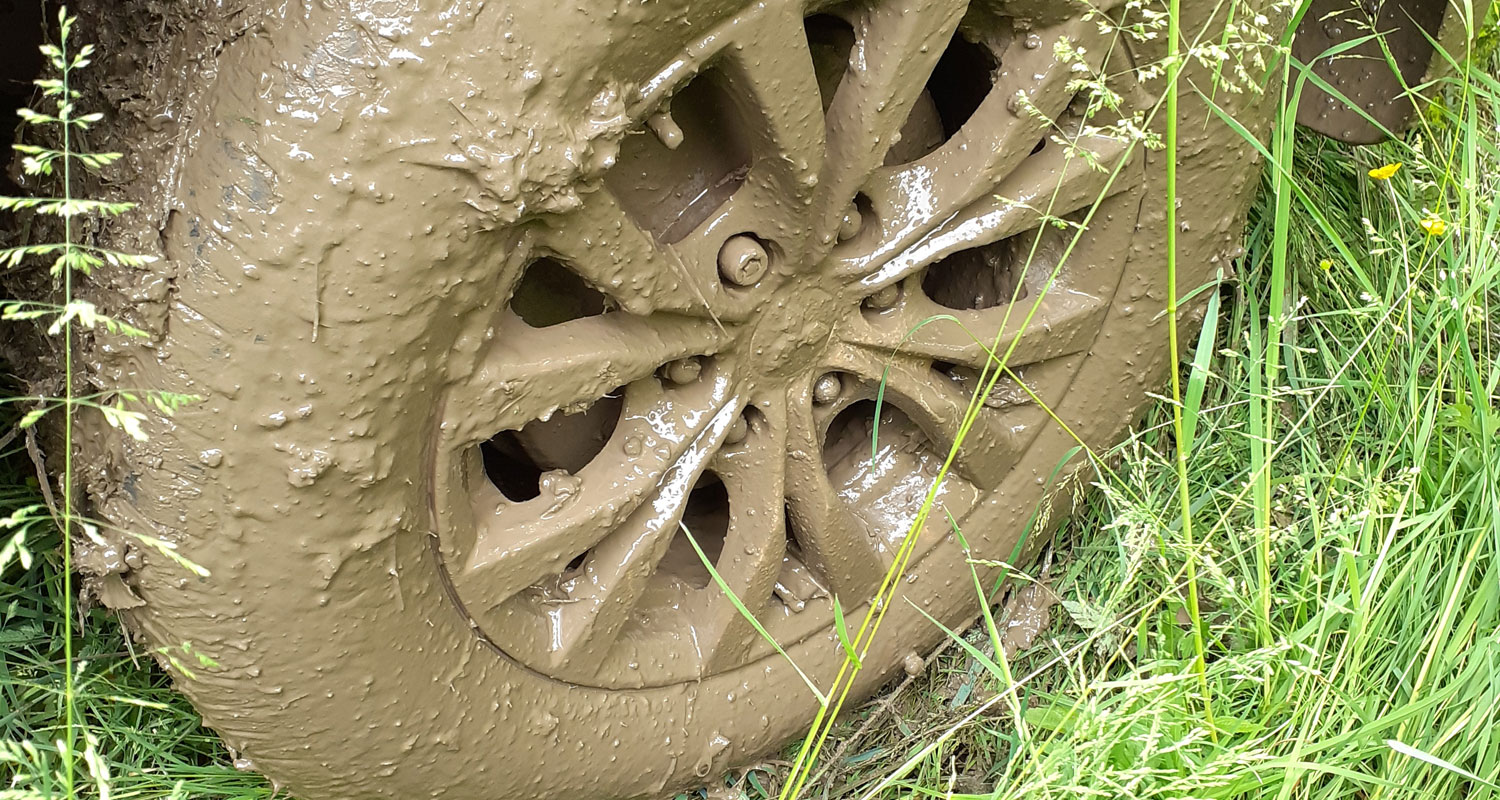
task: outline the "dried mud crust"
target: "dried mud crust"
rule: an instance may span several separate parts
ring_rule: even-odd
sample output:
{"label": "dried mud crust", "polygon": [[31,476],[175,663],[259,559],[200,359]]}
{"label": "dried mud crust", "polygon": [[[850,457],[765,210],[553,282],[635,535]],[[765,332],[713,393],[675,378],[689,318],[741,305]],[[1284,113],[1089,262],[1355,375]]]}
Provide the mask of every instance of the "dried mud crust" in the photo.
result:
{"label": "dried mud crust", "polygon": [[[839,7],[663,1],[598,10],[527,2],[461,3],[434,12],[399,2],[291,5],[151,18],[178,48],[137,50],[113,73],[131,99],[114,133],[130,146],[128,193],[144,210],[111,233],[120,246],[163,256],[150,272],[105,276],[99,293],[155,334],[148,343],[96,341],[89,354],[103,386],[151,386],[205,397],[172,420],[153,420],[148,443],[125,442],[101,425],[89,436],[90,501],[115,525],[164,538],[212,574],[200,580],[147,550],[102,577],[135,632],[153,645],[190,643],[219,663],[177,682],[240,759],[302,797],[626,797],[659,795],[756,758],[804,729],[815,703],[786,662],[750,655],[655,680],[631,681],[516,655],[527,640],[484,616],[463,580],[465,483],[479,451],[459,446],[522,427],[503,392],[475,392],[495,350],[496,317],[522,271],[560,246],[549,235],[613,189],[609,170],[663,99],[727,41],[780,13],[801,37],[806,15]],[[1160,161],[1148,155],[1129,174],[1130,211],[1100,225],[1125,225],[1099,313],[1054,410],[1090,445],[1107,446],[1133,419],[1165,368]],[[1189,97],[1182,111],[1182,290],[1210,281],[1234,250],[1253,177],[1245,145]],[[942,636],[918,609],[954,625],[973,614],[963,553],[939,531],[893,604],[856,689],[867,694]],[[1036,425],[1021,458],[979,494],[960,522],[980,557],[1007,558],[1072,439],[1055,426]],[[686,296],[690,279],[632,269],[622,255],[615,282],[598,287],[625,311]],[[1069,23],[1052,3],[975,3],[970,20],[1021,19],[1045,41]],[[815,681],[827,686],[843,655],[827,627],[798,634],[787,649]],[[753,333],[711,355],[730,367],[748,351],[776,354],[762,373],[791,381],[803,350]],[[977,309],[1014,285],[962,278],[929,290],[915,271],[903,286]],[[846,200],[790,209],[832,233],[859,186],[830,179],[776,184],[783,193],[834,185]],[[651,218],[649,202],[635,221],[682,253],[725,212],[714,209],[694,224]],[[908,20],[963,18],[963,3],[873,2]],[[725,311],[724,330],[741,331],[755,314],[785,313],[783,332],[814,325],[802,317],[749,303]],[[514,397],[545,396],[570,411],[563,372]],[[916,59],[921,37],[875,46],[866,55]],[[913,247],[873,258],[856,282],[896,266]],[[854,112],[842,134],[899,124]],[[786,85],[755,83],[764,99],[797,97],[789,68]],[[788,54],[744,48],[738,64],[776,63]],[[754,232],[793,253],[791,227]],[[783,176],[817,175],[816,164],[788,158]],[[604,232],[578,240],[603,252],[623,246]],[[715,276],[699,286],[710,300],[727,293]],[[607,371],[595,376],[605,392],[626,380]],[[897,279],[869,279],[872,295]],[[147,85],[130,89],[132,64]],[[736,172],[701,188],[710,195]],[[133,22],[117,19],[123,43]]]}

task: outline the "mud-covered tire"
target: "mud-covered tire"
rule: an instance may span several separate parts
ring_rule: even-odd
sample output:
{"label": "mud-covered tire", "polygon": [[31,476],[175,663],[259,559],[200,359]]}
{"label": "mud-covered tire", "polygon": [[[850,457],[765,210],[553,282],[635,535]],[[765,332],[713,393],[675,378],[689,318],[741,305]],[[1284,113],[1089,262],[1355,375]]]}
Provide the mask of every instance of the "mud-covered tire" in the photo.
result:
{"label": "mud-covered tire", "polygon": [[[98,341],[96,374],[106,386],[151,387],[202,396],[171,419],[151,419],[145,443],[97,425],[90,501],[117,528],[157,536],[210,574],[201,579],[151,548],[136,546],[145,564],[106,581],[131,628],[156,648],[191,647],[215,661],[176,681],[241,761],[301,797],[602,798],[660,795],[757,758],[805,730],[817,706],[798,674],[751,639],[687,661],[621,656],[613,644],[539,642],[526,617],[483,571],[531,545],[591,484],[522,446],[494,457],[528,459],[557,497],[519,534],[479,533],[476,492],[503,509],[523,504],[485,482],[483,441],[558,413],[577,412],[625,385],[625,426],[637,383],[656,391],[735,369],[753,388],[704,401],[710,411],[750,406],[749,440],[776,429],[782,413],[754,393],[776,374],[778,391],[813,392],[820,372],[845,374],[845,387],[879,381],[883,360],[833,363],[826,351],[785,345],[804,327],[829,341],[907,312],[829,288],[855,321],[828,325],[793,309],[821,269],[875,296],[888,284],[918,298],[927,267],[962,247],[932,243],[947,217],[919,217],[899,247],[886,247],[876,190],[809,157],[762,146],[810,144],[798,126],[817,110],[802,4],[658,1],[609,7],[514,0],[421,11],[402,3],[277,5],[218,27],[237,34],[202,50],[204,82],[174,96],[135,146],[164,142],[160,170],[131,184],[144,206],[112,235],[139,248],[159,241],[161,260],[144,276],[105,278],[138,287],[136,319],[155,333],[149,343]],[[979,558],[1008,559],[1076,437],[1098,449],[1116,440],[1166,374],[1163,192],[1159,153],[1107,146],[1120,167],[1107,212],[1085,219],[1087,203],[1057,209],[1089,224],[1076,248],[1091,257],[1060,314],[1088,307],[1063,351],[1059,326],[1040,328],[1034,360],[1063,364],[1045,390],[1064,429],[1030,407],[1017,452],[971,467],[975,488],[959,522]],[[1057,38],[1118,58],[1096,22],[1071,19],[1053,2],[955,3],[891,0],[819,9],[849,27],[868,73],[845,73],[854,88],[909,83],[909,107],[956,26],[977,39],[1008,30],[987,98],[941,135],[969,146],[916,165],[950,163],[1000,189],[1055,188],[1083,173],[1036,168],[1028,184],[1004,184],[1046,132],[1016,133],[1033,120],[1013,90],[1055,85]],[[625,216],[652,235],[631,238],[618,218],[580,234],[601,198],[653,179],[614,172],[632,165],[629,141],[700,68],[725,74],[720,111],[752,129],[741,185],[802,205],[720,226],[718,205],[695,225],[651,217],[660,203],[641,201]],[[1180,290],[1187,295],[1228,269],[1255,174],[1247,146],[1188,92],[1181,111]],[[859,676],[855,693],[869,693],[943,635],[922,613],[957,626],[976,612],[967,562],[955,538],[929,530]],[[785,623],[787,652],[819,685],[828,686],[844,655],[826,617],[829,586],[857,620],[869,573],[789,498],[793,551],[814,579],[800,599],[815,626]],[[580,272],[602,308],[543,308],[569,323],[518,327],[506,301],[539,261],[564,265],[541,295],[574,302],[562,287]],[[694,296],[718,309],[709,346],[672,349],[658,327],[614,340],[576,322],[693,314]],[[715,259],[727,237],[746,234],[762,245],[777,283],[745,301],[720,279]],[[867,96],[812,120],[844,149],[823,163],[860,163],[859,137],[898,131]],[[942,444],[944,421],[915,378],[888,397],[916,437]],[[962,387],[963,339],[951,330],[910,340],[949,373],[919,373]],[[673,616],[631,618],[636,655],[671,645]],[[723,548],[719,570],[771,603],[764,571]],[[593,567],[564,547],[525,562],[573,581]],[[996,306],[928,296],[922,305],[982,323]],[[578,356],[616,345],[622,362],[662,357],[641,375]],[[876,232],[831,240],[851,202]],[[554,579],[524,602],[567,604],[573,590]],[[1250,95],[1222,94],[1253,130],[1263,122]],[[529,363],[519,343],[554,334],[542,363]],[[725,448],[733,413],[697,432]],[[1129,45],[1138,64],[1158,57],[1159,39]],[[649,478],[659,489],[683,453],[674,450]],[[1191,32],[1213,4],[1188,0]],[[672,442],[624,443],[631,459]],[[914,266],[892,277],[868,278],[904,258]],[[962,159],[991,147],[988,173]],[[1205,88],[1213,77],[1195,62],[1186,78]],[[778,450],[816,459],[820,442]],[[680,382],[672,362],[702,356]],[[718,465],[732,499],[736,467]],[[608,497],[591,507],[597,515],[620,511]],[[703,619],[730,626],[722,604]],[[613,429],[591,429],[617,453]],[[1028,297],[1049,291],[1033,272]],[[1137,101],[1161,88],[1129,86]],[[779,495],[762,515],[783,514]]]}

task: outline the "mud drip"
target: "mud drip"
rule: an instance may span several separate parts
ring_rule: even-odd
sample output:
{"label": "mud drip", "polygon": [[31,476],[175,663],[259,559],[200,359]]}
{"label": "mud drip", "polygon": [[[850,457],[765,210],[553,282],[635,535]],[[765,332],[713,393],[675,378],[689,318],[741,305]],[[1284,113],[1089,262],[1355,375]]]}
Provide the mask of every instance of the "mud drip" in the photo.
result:
{"label": "mud drip", "polygon": [[[1037,400],[1060,401],[1106,311],[1136,210],[1080,158],[1045,144],[1048,135],[1078,138],[1066,68],[1051,61],[1057,37],[1088,45],[1095,28],[1072,21],[1042,28],[979,12],[930,20],[897,3],[839,7],[804,20],[779,5],[752,9],[695,52],[650,81],[614,164],[576,209],[537,221],[538,256],[519,266],[506,303],[498,304],[479,366],[445,400],[447,434],[435,476],[443,567],[476,631],[508,656],[556,680],[613,688],[669,685],[743,666],[772,652],[726,597],[713,574],[785,645],[827,629],[835,595],[846,610],[870,600],[909,533],[920,558],[1006,477],[1044,422]],[[985,391],[925,529],[910,530],[977,393]],[[1042,224],[1043,212],[1070,221],[1102,194],[1109,217],[1075,245],[1068,225]],[[1124,151],[1119,141],[1080,139],[1103,163],[1114,164]],[[1052,129],[1011,109],[1019,92],[1057,123]],[[1007,353],[1007,372],[996,378],[990,353]]]}

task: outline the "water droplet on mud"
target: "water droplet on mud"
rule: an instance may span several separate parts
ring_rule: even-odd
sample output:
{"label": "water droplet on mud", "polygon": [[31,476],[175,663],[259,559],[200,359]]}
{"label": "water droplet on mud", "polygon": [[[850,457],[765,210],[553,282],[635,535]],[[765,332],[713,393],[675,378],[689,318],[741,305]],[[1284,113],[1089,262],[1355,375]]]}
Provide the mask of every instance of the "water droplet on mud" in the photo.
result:
{"label": "water droplet on mud", "polygon": [[622,445],[623,453],[630,458],[635,458],[640,456],[643,451],[643,443],[640,435],[632,434],[625,439]]}
{"label": "water droplet on mud", "polygon": [[737,444],[745,440],[748,434],[748,424],[742,414],[732,425],[726,435],[726,444]]}
{"label": "water droplet on mud", "polygon": [[1033,50],[1038,49],[1042,43],[1041,37],[1034,33],[1030,33],[1025,38],[1023,44],[1026,49]]}
{"label": "water droplet on mud", "polygon": [[561,469],[544,472],[540,478],[540,486],[551,493],[559,496],[571,494],[579,488],[580,480],[575,476]]}
{"label": "water droplet on mud", "polygon": [[673,383],[679,385],[683,385],[693,382],[700,376],[702,369],[702,362],[697,357],[688,357],[668,363],[664,370],[665,377]]}
{"label": "water droplet on mud", "polygon": [[900,287],[896,284],[892,284],[881,289],[868,297],[865,302],[870,309],[884,309],[893,306],[900,298]]}
{"label": "water droplet on mud", "polygon": [[857,235],[863,226],[863,220],[861,212],[852,204],[846,211],[842,218],[836,235],[839,241],[847,241]]}

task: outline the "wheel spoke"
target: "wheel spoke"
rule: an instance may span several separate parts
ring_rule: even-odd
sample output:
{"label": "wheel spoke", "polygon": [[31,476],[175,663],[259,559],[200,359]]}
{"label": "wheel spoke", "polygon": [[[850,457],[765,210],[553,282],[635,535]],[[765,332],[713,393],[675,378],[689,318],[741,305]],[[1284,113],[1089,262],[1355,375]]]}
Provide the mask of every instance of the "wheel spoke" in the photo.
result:
{"label": "wheel spoke", "polygon": [[779,2],[770,7],[744,36],[748,39],[727,58],[725,68],[731,90],[749,100],[754,109],[749,133],[752,151],[761,154],[752,165],[749,181],[775,185],[787,206],[781,209],[790,219],[805,223],[804,208],[810,200],[824,159],[823,114],[810,50],[804,33],[801,3]]}
{"label": "wheel spoke", "polygon": [[702,463],[722,437],[726,409],[736,406],[727,380],[709,379],[669,394],[653,380],[638,381],[626,388],[622,415],[604,450],[625,454],[623,467],[618,456],[588,465],[572,476],[560,476],[536,498],[517,503],[502,502],[492,493],[481,493],[476,503],[477,542],[464,567],[464,584],[482,587],[484,605],[490,609],[546,576],[559,574],[568,562],[606,538],[628,540],[631,534],[611,534],[611,530],[656,530],[663,524],[660,506],[678,501],[667,487],[702,469]]}
{"label": "wheel spoke", "polygon": [[[783,260],[796,264],[806,261],[808,209],[824,159],[823,116],[810,52],[803,29],[800,4],[779,1],[739,27],[735,34],[742,46],[729,49],[718,68],[723,75],[727,94],[744,102],[742,130],[734,132],[744,138],[753,157],[741,186],[694,231],[671,246],[684,263],[715,265],[721,247],[728,238],[747,232],[777,244]],[[732,297],[723,302],[734,313]]]}
{"label": "wheel spoke", "polygon": [[540,238],[543,248],[556,254],[598,290],[608,295],[625,310],[641,316],[657,310],[711,317],[711,301],[716,294],[717,278],[711,265],[684,259],[670,247],[661,244],[631,216],[607,187],[587,195],[578,210],[546,218]]}
{"label": "wheel spoke", "polygon": [[649,502],[643,504],[588,554],[577,587],[570,594],[570,602],[558,608],[554,631],[554,662],[561,663],[585,654],[597,659],[606,652],[637,605],[679,527],[692,490],[739,413],[739,402],[727,403],[709,418],[694,442],[662,478]]}
{"label": "wheel spoke", "polygon": [[785,486],[787,508],[802,558],[817,575],[828,583],[832,593],[844,598],[866,598],[872,596],[884,577],[891,555],[882,552],[875,539],[849,510],[830,482],[823,459],[823,430],[814,417],[810,387],[791,389],[788,399],[788,433]]}
{"label": "wheel spoke", "polygon": [[1127,153],[1128,145],[1119,139],[1092,137],[1076,145],[1087,150],[1107,171],[1091,167],[1087,157],[1065,153],[1062,148],[1051,144],[1007,175],[993,191],[979,198],[860,280],[860,285],[870,292],[905,278],[955,252],[988,244],[1049,224],[1054,220],[1069,217],[1129,188],[1130,172],[1123,170],[1115,177],[1113,168]]}
{"label": "wheel spoke", "polygon": [[[915,285],[909,285],[900,305],[872,319],[856,322],[843,335],[844,341],[866,350],[869,355],[881,360],[896,355],[930,361],[946,362],[980,370],[1009,354],[1005,365],[1014,368],[1080,352],[1088,347],[1109,309],[1107,300],[1056,289],[1039,298],[1034,294],[1010,307],[1005,305],[979,310],[954,310],[940,306],[922,294]],[[1027,317],[1033,302],[1038,306],[1028,324]]]}
{"label": "wheel spoke", "polygon": [[711,321],[665,314],[641,317],[621,312],[579,319],[549,328],[532,328],[514,315],[507,315],[497,327],[493,349],[466,380],[465,396],[472,398],[478,412],[464,417],[454,434],[463,442],[478,443],[501,431],[519,429],[530,421],[547,417],[558,410],[583,408],[622,386],[652,375],[662,364],[688,356],[715,354],[727,340],[727,335]]}
{"label": "wheel spoke", "polygon": [[[866,274],[871,268],[911,246],[929,231],[993,190],[1004,176],[1017,169],[1038,142],[1045,138],[1050,122],[1060,116],[1073,98],[1066,85],[1074,76],[1069,65],[1055,58],[1052,45],[1062,36],[1094,55],[1099,35],[1092,25],[1073,22],[1036,34],[1035,48],[1013,43],[1002,56],[1000,72],[992,89],[968,121],[944,146],[908,165],[878,168],[864,187],[880,226],[879,244],[873,250],[846,257],[838,270],[845,274]],[[1038,113],[1028,112],[1016,98],[1022,93]]]}
{"label": "wheel spoke", "polygon": [[929,0],[913,3],[879,2],[850,20],[855,29],[855,40],[847,71],[826,113],[828,153],[818,209],[821,230],[832,230],[860,186],[884,160],[956,28],[968,3],[964,0]]}
{"label": "wheel spoke", "polygon": [[[895,405],[910,417],[945,455],[958,442],[963,420],[970,404],[971,391],[934,371],[927,360],[900,356],[881,359],[863,351],[847,349],[835,354],[833,365],[858,375],[871,385],[884,384],[884,400]],[[954,464],[958,474],[979,488],[989,490],[997,486],[1021,455],[1020,432],[1006,425],[991,409],[981,408],[959,444]]]}
{"label": "wheel spoke", "polygon": [[[766,605],[783,567],[786,550],[784,499],[787,442],[785,406],[779,403],[756,406],[761,412],[742,445],[723,449],[714,463],[715,472],[723,482],[729,499],[730,521],[716,569],[727,586],[748,610],[758,615]],[[755,643],[758,634],[719,587],[710,583],[701,623],[697,624],[699,644],[711,667],[738,663]]]}
{"label": "wheel spoke", "polygon": [[[1021,195],[1018,203],[983,200],[886,266],[868,281],[872,291],[900,279],[898,303],[882,311],[867,310],[840,330],[841,339],[883,358],[899,353],[980,370],[999,357],[1012,369],[1076,353],[1088,347],[1102,324],[1126,260],[1130,231],[1122,226],[1105,226],[1102,231],[1051,228]],[[1004,295],[996,305],[979,308],[952,308],[941,305],[928,296],[922,272],[960,251],[998,242],[1030,228],[1039,237],[1016,241],[1016,248],[993,255],[1001,260],[991,268],[1012,270],[1025,293],[1016,301]],[[1092,204],[1099,193],[1121,192],[1112,203],[1133,209],[1139,189],[1135,168],[1121,174],[1113,186],[1096,189],[1092,171],[1080,176],[1081,189],[1068,181],[1065,169],[1063,183],[1048,197],[1055,198],[1050,216],[1060,216],[1076,203]],[[1022,178],[1031,165],[1016,173],[1018,187],[1028,185]],[[1053,167],[1044,159],[1038,162],[1047,171]]]}

